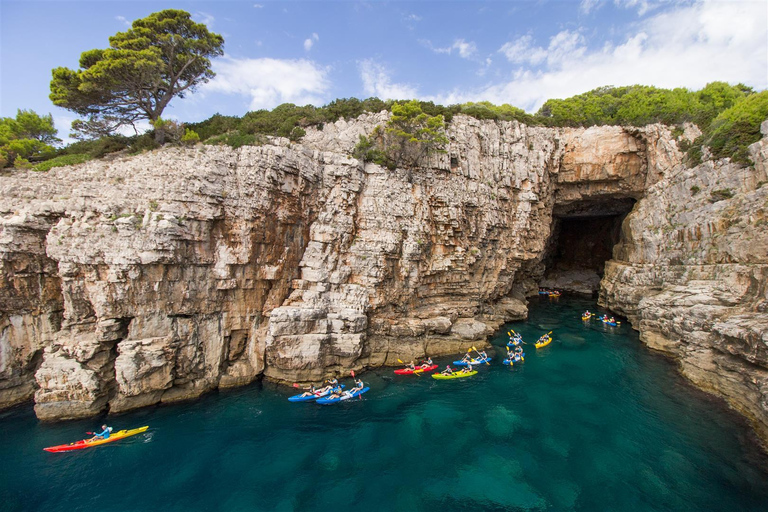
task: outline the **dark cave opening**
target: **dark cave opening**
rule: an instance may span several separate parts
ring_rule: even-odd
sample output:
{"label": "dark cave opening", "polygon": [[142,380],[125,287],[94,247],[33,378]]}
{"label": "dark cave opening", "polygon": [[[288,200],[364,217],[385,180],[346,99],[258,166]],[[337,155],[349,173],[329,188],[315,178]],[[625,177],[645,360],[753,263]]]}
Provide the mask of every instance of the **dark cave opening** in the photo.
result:
{"label": "dark cave opening", "polygon": [[612,258],[613,248],[621,240],[621,224],[634,205],[636,200],[629,198],[606,201],[583,201],[566,205],[556,205],[553,214],[553,229],[544,261],[545,271],[539,286],[595,296],[599,289],[599,283],[603,276],[606,261]]}

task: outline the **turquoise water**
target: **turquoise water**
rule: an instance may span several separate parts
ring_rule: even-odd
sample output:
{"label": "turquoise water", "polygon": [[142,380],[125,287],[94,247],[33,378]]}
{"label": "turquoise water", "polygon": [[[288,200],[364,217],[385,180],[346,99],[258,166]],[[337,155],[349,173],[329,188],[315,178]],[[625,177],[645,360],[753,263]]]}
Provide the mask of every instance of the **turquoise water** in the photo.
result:
{"label": "turquoise water", "polygon": [[[394,376],[389,368],[362,374],[371,389],[363,398],[333,406],[287,402],[293,390],[266,383],[210,395],[192,403],[158,407],[108,418],[115,430],[150,425],[148,433],[102,447],[59,455],[42,452],[43,447],[79,439],[102,423],[101,419],[50,425],[38,423],[28,406],[0,414],[0,509],[6,511],[61,510],[179,511],[183,510],[320,511],[458,510],[645,511],[768,511],[768,464],[743,421],[717,401],[688,386],[669,361],[646,350],[628,327],[606,328],[594,321],[586,327],[579,318],[584,309],[596,310],[593,302],[563,297],[558,302],[534,301],[528,321],[510,324],[493,341],[501,355],[510,326],[531,342],[545,331],[554,330],[554,343],[543,349],[526,348],[526,362],[509,369],[497,358],[474,378],[439,382],[429,377]],[[442,365],[454,358],[439,358]]]}

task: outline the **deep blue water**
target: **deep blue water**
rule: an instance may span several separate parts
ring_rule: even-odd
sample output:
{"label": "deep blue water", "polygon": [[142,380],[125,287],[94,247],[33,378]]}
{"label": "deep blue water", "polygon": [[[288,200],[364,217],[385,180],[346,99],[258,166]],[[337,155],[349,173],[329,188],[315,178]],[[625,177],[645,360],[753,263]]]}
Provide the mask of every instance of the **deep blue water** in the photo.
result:
{"label": "deep blue water", "polygon": [[[529,321],[510,324],[493,340],[500,355],[510,327],[532,342],[543,332],[554,330],[554,343],[540,350],[527,346],[525,363],[508,368],[497,358],[472,379],[439,382],[427,376],[394,376],[389,368],[362,374],[371,389],[363,398],[333,406],[287,402],[294,390],[266,383],[210,395],[191,403],[151,408],[107,419],[116,430],[150,425],[148,433],[108,445],[70,453],[49,454],[41,448],[79,439],[102,423],[101,419],[50,425],[37,422],[29,406],[0,413],[0,510],[173,511],[177,510],[324,511],[458,510],[645,511],[768,511],[768,464],[744,421],[718,401],[692,388],[676,373],[673,363],[647,350],[628,327],[610,328],[580,322],[581,310],[597,310],[591,301],[564,297],[555,302],[533,301]],[[443,365],[454,358],[438,358]]]}

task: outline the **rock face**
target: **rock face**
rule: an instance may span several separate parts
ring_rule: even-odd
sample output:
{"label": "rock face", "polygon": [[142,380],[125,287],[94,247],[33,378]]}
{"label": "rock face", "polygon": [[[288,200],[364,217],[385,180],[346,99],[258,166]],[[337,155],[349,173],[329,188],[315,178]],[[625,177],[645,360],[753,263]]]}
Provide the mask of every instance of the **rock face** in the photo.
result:
{"label": "rock face", "polygon": [[[677,358],[682,372],[700,387],[725,397],[732,406],[749,417],[763,440],[768,440],[768,187],[762,185],[768,181],[768,137],[750,147],[754,168],[735,165],[728,161],[706,162],[692,169],[676,166],[651,188],[623,223],[623,240],[614,250],[613,260],[607,263],[600,296],[602,304],[628,317],[644,342]],[[763,126],[763,134],[768,135],[767,121]]]}
{"label": "rock face", "polygon": [[[243,385],[260,376],[280,381],[315,381],[326,376],[422,356],[456,353],[481,344],[504,322],[526,317],[525,297],[535,291],[543,275],[555,220],[627,212],[637,199],[640,212],[647,192],[663,194],[666,181],[683,170],[675,141],[665,127],[632,128],[550,129],[457,116],[449,127],[447,152],[434,155],[419,168],[390,171],[350,156],[359,137],[387,119],[384,113],[310,129],[300,145],[277,138],[262,146],[173,148],[38,173],[18,172],[0,179],[0,407],[34,396],[36,414],[43,419],[73,418],[195,397],[213,388]],[[639,320],[638,300],[619,304],[625,280],[613,271],[604,279],[605,300]],[[734,339],[755,329],[747,318],[717,329]],[[626,222],[623,254],[629,255],[633,233]],[[741,284],[760,288],[745,277]]]}

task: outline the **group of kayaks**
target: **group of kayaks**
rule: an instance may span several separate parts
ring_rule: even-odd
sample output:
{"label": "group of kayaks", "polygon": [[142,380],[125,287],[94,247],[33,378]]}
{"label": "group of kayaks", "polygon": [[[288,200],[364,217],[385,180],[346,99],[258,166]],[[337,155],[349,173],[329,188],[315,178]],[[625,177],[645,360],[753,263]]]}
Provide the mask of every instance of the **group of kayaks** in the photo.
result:
{"label": "group of kayaks", "polygon": [[558,290],[554,290],[545,288],[539,288],[539,292],[538,290],[539,295],[543,295],[551,297],[560,297],[562,293]]}
{"label": "group of kayaks", "polygon": [[[370,389],[351,372],[352,377],[356,380],[353,388],[348,390],[334,378],[325,381],[324,386],[320,388],[311,386],[303,393],[287,398],[292,402],[314,402],[325,405],[332,404],[359,397]],[[479,373],[474,367],[490,364],[492,358],[483,351],[478,351],[475,347],[471,347],[463,358],[452,363],[463,368],[455,371],[448,365],[444,371],[430,375],[437,380],[450,380],[470,377]],[[112,435],[110,427],[108,436],[104,437],[97,436],[71,443],[44,448],[46,452],[57,453],[78,450],[110,443],[145,432],[150,427],[144,426],[139,428],[119,431]],[[512,330],[507,333],[511,337],[506,345],[507,356],[502,363],[510,366],[524,362],[525,354],[522,347],[525,343],[519,333]],[[428,358],[417,366],[413,361],[404,368],[393,370],[396,375],[418,375],[431,372],[437,369],[438,365]],[[606,315],[599,316],[587,311],[581,315],[584,322],[595,318],[610,326],[621,325],[620,321]],[[534,345],[537,349],[548,346],[553,340],[551,331],[538,338]],[[553,291],[547,290],[548,295]]]}
{"label": "group of kayaks", "polygon": [[602,321],[606,325],[614,327],[619,325],[622,323],[614,318],[615,317],[610,317],[606,314],[599,316],[588,311],[582,314],[582,320],[586,322],[593,318],[597,318],[597,320]]}
{"label": "group of kayaks", "polygon": [[[325,381],[325,386],[318,388],[311,386],[303,393],[289,397],[288,400],[292,402],[306,402],[313,401],[319,404],[328,405],[337,403],[354,398],[361,398],[361,395],[367,392],[370,388],[365,386],[363,382],[355,377],[354,372],[352,372],[352,377],[355,378],[355,384],[352,389],[345,390],[345,384],[339,384],[338,380],[334,378]],[[297,383],[293,386],[299,388]]]}

